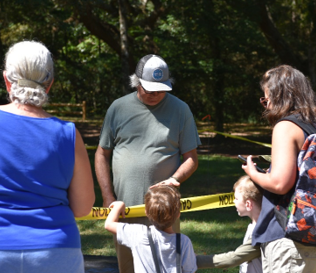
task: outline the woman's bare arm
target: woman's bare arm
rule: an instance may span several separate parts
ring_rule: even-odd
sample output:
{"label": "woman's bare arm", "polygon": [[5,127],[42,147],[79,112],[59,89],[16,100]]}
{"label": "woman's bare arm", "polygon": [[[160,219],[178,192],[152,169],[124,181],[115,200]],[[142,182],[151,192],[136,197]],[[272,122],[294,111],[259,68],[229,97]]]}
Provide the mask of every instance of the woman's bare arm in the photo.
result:
{"label": "woman's bare arm", "polygon": [[92,208],[95,201],[94,183],[93,180],[89,158],[81,136],[78,130],[76,129],[75,157],[75,163],[73,177],[68,190],[68,196],[71,209],[76,217],[82,217],[89,214]]}

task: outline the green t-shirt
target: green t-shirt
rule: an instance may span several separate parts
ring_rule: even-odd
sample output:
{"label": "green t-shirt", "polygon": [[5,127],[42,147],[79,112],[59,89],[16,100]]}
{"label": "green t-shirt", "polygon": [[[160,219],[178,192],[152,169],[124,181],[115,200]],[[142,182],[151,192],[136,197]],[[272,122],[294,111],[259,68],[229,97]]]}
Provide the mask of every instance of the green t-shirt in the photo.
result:
{"label": "green t-shirt", "polygon": [[187,104],[169,93],[168,92],[160,103],[154,106],[149,106],[142,103],[137,96],[137,91],[114,101],[108,110],[106,114],[101,132],[99,145],[105,149],[113,149],[112,167],[114,191],[117,197],[117,200],[124,201],[127,206],[143,204],[143,198],[149,187],[154,184],[168,178],[177,170],[181,163],[180,158],[181,155],[196,148],[201,144],[197,131],[195,122],[192,114]]}

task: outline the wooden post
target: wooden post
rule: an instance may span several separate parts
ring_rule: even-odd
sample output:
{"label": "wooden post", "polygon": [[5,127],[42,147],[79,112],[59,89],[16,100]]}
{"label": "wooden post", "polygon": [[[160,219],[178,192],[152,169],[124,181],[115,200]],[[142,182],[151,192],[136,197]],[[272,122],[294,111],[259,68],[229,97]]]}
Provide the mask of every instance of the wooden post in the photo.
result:
{"label": "wooden post", "polygon": [[83,101],[82,104],[82,116],[83,114],[82,118],[84,122],[86,118],[86,101]]}

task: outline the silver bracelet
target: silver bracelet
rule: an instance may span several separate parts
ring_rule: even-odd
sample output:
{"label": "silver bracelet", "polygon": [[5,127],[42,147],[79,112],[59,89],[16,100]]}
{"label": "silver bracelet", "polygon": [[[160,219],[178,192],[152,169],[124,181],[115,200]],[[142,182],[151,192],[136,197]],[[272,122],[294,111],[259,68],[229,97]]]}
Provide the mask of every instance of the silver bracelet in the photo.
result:
{"label": "silver bracelet", "polygon": [[169,177],[172,178],[176,180],[176,181],[180,183],[180,181],[178,180],[179,179],[173,176]]}

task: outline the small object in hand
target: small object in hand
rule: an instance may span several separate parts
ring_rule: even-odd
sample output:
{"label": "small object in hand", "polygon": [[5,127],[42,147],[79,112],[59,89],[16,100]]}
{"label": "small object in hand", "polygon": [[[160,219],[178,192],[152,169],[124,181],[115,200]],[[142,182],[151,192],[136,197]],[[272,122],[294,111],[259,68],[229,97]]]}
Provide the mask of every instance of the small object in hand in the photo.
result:
{"label": "small object in hand", "polygon": [[[247,165],[247,159],[240,155],[238,155],[238,159],[244,164]],[[255,166],[258,172],[265,173],[267,172],[265,171],[256,165]]]}

